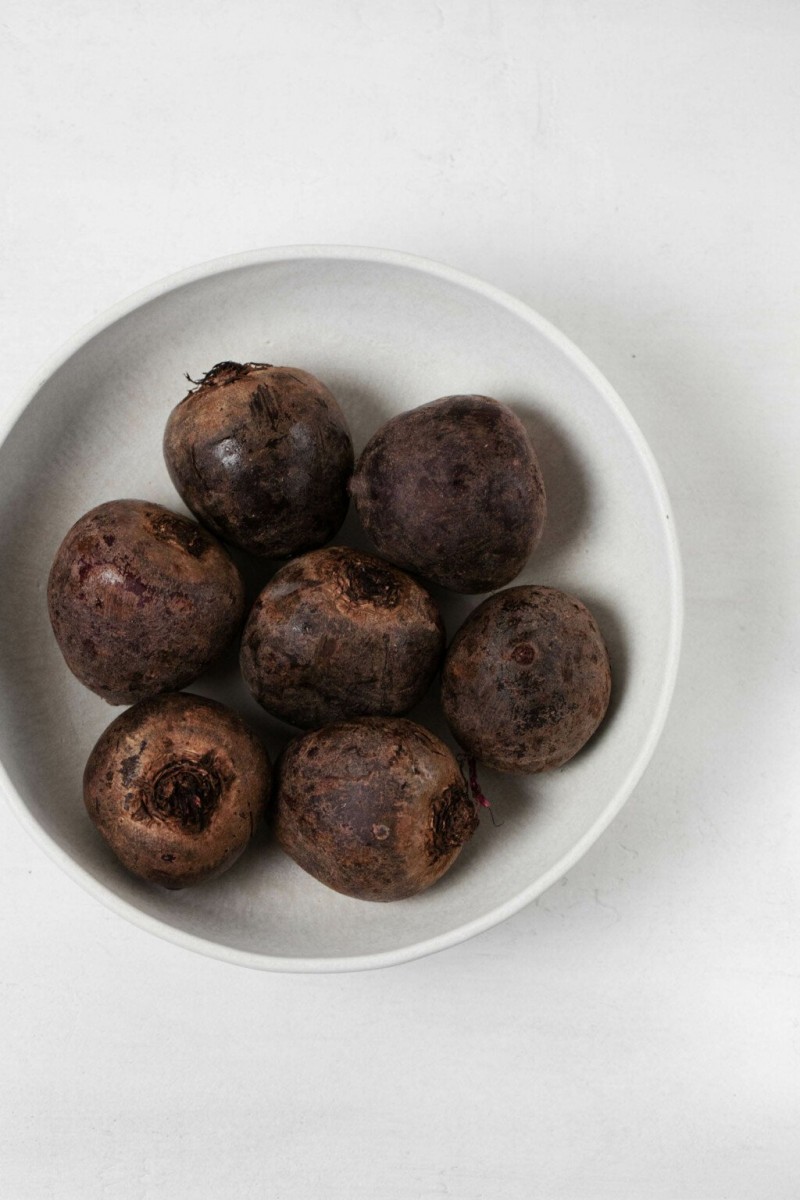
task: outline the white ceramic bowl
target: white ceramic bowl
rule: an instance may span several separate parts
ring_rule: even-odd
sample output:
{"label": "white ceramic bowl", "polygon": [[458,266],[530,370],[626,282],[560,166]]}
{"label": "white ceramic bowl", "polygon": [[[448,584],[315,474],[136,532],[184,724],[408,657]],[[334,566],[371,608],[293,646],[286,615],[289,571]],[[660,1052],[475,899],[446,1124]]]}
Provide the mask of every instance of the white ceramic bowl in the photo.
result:
{"label": "white ceramic bowl", "polygon": [[[183,946],[240,964],[275,970],[333,971],[389,965],[447,947],[496,924],[538,896],[581,856],[618,812],[645,768],[664,723],[677,669],[682,611],[679,559],[669,502],[653,457],[623,403],[583,354],[536,313],[493,287],[444,266],[395,252],[341,247],[293,247],[249,253],[187,270],[124,302],[74,338],[41,373],[9,416],[10,430],[0,450],[0,777],[15,812],[48,853],[87,889],[121,915]],[[495,806],[499,827],[485,820],[451,871],[427,893],[395,904],[366,904],[330,892],[262,839],[224,877],[198,888],[172,894],[140,883],[120,869],[85,815],[81,794],[83,763],[100,732],[118,712],[84,689],[67,671],[50,632],[45,601],[47,575],[54,552],[70,524],[94,504],[120,496],[152,499],[183,510],[162,463],[161,436],[169,410],[186,392],[184,373],[196,377],[221,360],[257,360],[304,367],[319,376],[341,400],[358,450],[388,416],[446,394],[476,392],[510,403],[526,424],[539,453],[549,498],[548,531],[519,582],[540,582],[574,592],[588,602],[608,640],[615,688],[606,723],[585,750],[563,769],[542,776],[514,777],[483,771],[480,780]],[[244,692],[233,651],[221,666],[189,689],[228,701],[263,731],[273,752],[290,731],[268,720]],[[478,600],[439,593],[450,635]],[[413,714],[447,737],[433,694]],[[366,545],[352,512],[338,540]],[[265,567],[253,567],[249,581],[254,592],[269,576]]]}

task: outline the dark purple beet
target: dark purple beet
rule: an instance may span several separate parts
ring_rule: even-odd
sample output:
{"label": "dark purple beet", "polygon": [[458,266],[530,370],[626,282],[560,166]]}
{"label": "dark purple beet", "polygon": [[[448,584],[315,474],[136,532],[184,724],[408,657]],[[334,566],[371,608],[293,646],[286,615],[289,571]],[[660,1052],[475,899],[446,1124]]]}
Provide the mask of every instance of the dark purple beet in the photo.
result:
{"label": "dark purple beet", "polygon": [[335,398],[318,378],[300,368],[226,362],[216,365],[170,414],[162,444],[169,473],[185,504],[215,533],[252,554],[270,558],[287,558],[320,546],[332,538],[344,520],[349,503],[347,485],[353,466],[353,449],[345,418]]}
{"label": "dark purple beet", "polygon": [[290,742],[280,762],[276,800],[276,831],[280,844],[302,868],[331,888],[352,897],[378,902],[407,898],[429,887],[448,870],[479,824],[475,808],[469,797],[458,765],[447,747],[423,727],[405,719],[372,717],[329,725]]}
{"label": "dark purple beet", "polygon": [[503,590],[484,601],[464,622],[448,650],[442,675],[442,706],[454,736],[468,754],[499,770],[526,773],[559,767],[573,757],[596,731],[608,707],[611,687],[610,666],[604,641],[592,614],[578,598],[548,587],[521,586]]}
{"label": "dark purple beet", "polygon": [[117,499],[94,508],[75,523],[57,551],[48,580],[48,608],[55,637],[69,668],[81,682],[112,704],[128,704],[149,695],[182,687],[200,675],[234,637],[244,617],[244,586],[236,566],[219,543],[194,522],[152,502]]}
{"label": "dark purple beet", "polygon": [[446,635],[437,607],[428,593],[405,573],[374,556],[339,545],[312,552],[285,565],[262,590],[248,618],[242,639],[241,664],[244,679],[256,699],[267,711],[292,724],[308,728],[349,717],[364,715],[398,715],[407,711],[422,698],[440,665]]}
{"label": "dark purple beet", "polygon": [[534,450],[519,418],[505,405],[485,396],[461,395],[442,398],[396,416],[375,433],[361,455],[350,485],[358,515],[381,555],[400,566],[455,591],[475,594],[505,585],[521,571],[542,534],[546,510],[544,486]]}

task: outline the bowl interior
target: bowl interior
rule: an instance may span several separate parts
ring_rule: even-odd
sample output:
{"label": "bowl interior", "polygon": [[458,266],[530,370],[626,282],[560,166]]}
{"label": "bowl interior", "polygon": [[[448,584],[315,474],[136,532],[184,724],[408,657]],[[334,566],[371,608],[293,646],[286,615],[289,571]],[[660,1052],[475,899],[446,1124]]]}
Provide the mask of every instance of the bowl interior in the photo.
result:
{"label": "bowl interior", "polygon": [[[39,386],[0,451],[0,728],[0,755],[23,817],[67,867],[115,907],[164,934],[223,956],[266,966],[332,967],[390,961],[444,944],[499,919],[542,890],[599,832],[624,800],[643,767],[663,715],[677,648],[677,562],[665,499],[645,448],[628,415],[594,370],[542,321],[480,284],[399,256],[329,252],[274,255],[216,268],[163,290],[81,342]],[[442,395],[476,391],[505,401],[521,416],[537,447],[549,497],[546,537],[518,581],[554,585],[579,595],[594,611],[609,646],[614,685],[611,709],[599,735],[563,769],[529,779],[481,771],[481,783],[493,802],[498,826],[486,820],[451,872],[428,893],[387,906],[357,902],[328,891],[261,839],[222,879],[182,893],[168,893],[139,883],[120,869],[86,817],[81,797],[82,768],[95,739],[118,711],[85,690],[67,671],[51,634],[45,604],[47,574],[54,552],[70,524],[95,503],[120,497],[150,498],[182,511],[161,457],[161,436],[168,413],[194,379],[220,360],[256,360],[304,367],[321,377],[346,410],[357,450],[387,417]],[[190,689],[228,702],[263,732],[275,753],[292,731],[267,718],[245,693],[234,652]],[[478,598],[437,593],[451,635]],[[437,707],[435,688],[412,715],[451,743]],[[368,546],[352,511],[338,540]],[[253,596],[272,573],[268,565],[246,564]]]}

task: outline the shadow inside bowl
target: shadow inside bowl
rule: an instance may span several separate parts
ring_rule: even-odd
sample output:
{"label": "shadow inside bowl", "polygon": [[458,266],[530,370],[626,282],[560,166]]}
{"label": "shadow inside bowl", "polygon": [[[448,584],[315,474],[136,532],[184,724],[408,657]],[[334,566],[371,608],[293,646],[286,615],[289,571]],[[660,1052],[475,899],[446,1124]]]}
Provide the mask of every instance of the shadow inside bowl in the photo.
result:
{"label": "shadow inside bowl", "polygon": [[630,665],[630,653],[624,624],[615,608],[607,601],[582,592],[580,598],[593,614],[597,622],[608,652],[611,675],[611,693],[608,707],[604,719],[589,744],[597,743],[606,735],[623,704],[629,683]]}
{"label": "shadow inside bowl", "polygon": [[567,428],[557,419],[530,405],[512,399],[505,401],[523,423],[534,447],[544,481],[547,504],[547,512],[543,535],[531,559],[531,567],[538,574],[545,573],[555,565],[560,556],[586,536],[591,522],[591,496],[589,476],[574,448]]}

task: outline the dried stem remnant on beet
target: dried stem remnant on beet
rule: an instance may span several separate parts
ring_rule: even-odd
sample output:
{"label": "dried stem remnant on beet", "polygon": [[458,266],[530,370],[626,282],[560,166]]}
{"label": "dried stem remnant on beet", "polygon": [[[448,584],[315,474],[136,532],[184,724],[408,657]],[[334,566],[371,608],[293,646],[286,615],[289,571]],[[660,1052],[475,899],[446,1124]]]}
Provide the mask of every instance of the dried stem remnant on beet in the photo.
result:
{"label": "dried stem remnant on beet", "polygon": [[244,614],[244,585],[235,564],[219,543],[196,523],[157,504],[134,500],[119,500],[103,504],[89,511],[69,530],[56,555],[48,580],[48,607],[54,634],[69,668],[88,687],[112,704],[126,704],[156,693],[180,688],[195,679],[226,647],[240,627]]}
{"label": "dried stem remnant on beet", "polygon": [[546,509],[544,485],[536,456],[521,420],[505,405],[485,396],[462,395],[443,398],[394,417],[375,433],[360,456],[350,487],[360,519],[381,554],[394,563],[457,592],[474,593],[491,590],[509,582],[521,571],[543,532]]}
{"label": "dried stem remnant on beet", "polygon": [[442,704],[449,726],[466,753],[499,770],[527,773],[559,767],[573,757],[594,733],[604,717],[610,697],[611,677],[607,651],[594,617],[579,599],[552,588],[522,586],[503,590],[482,603],[465,621],[448,650],[442,676]]}
{"label": "dried stem remnant on beet", "polygon": [[445,745],[421,726],[401,718],[363,718],[327,726],[290,742],[281,760],[276,801],[276,828],[279,843],[301,867],[328,886],[354,898],[387,902],[411,896],[432,885],[450,867],[477,827],[478,818],[456,761]]}
{"label": "dried stem remnant on beet", "polygon": [[164,453],[170,475],[185,504],[216,534],[259,557],[286,558],[320,546],[332,538],[344,520],[348,505],[347,483],[353,468],[353,449],[345,418],[335,398],[315,376],[298,368],[226,362],[215,365],[171,412],[164,436]]}
{"label": "dried stem remnant on beet", "polygon": [[98,740],[84,773],[84,799],[89,816],[123,865],[136,876],[169,888],[183,888],[220,873],[235,862],[251,838],[268,797],[271,771],[265,748],[239,717],[221,704],[193,695],[172,693],[139,702],[116,719]]}
{"label": "dried stem remnant on beet", "polygon": [[358,715],[398,715],[407,711],[423,697],[439,666],[444,650],[444,626],[431,596],[405,573],[375,557],[348,547],[331,547],[307,554],[282,567],[260,594],[247,621],[242,639],[241,664],[244,680],[261,706],[287,722],[307,728]]}

